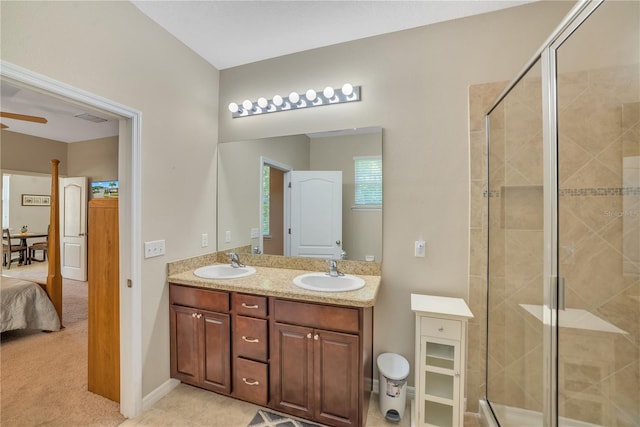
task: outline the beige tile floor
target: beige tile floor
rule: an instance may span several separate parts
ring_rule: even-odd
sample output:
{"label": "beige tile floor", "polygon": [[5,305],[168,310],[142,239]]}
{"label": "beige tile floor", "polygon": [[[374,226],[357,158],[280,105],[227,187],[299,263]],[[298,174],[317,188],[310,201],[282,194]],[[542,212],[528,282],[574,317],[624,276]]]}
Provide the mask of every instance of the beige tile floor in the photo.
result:
{"label": "beige tile floor", "polygon": [[[126,427],[138,426],[159,427],[246,427],[261,407],[183,384],[181,384],[171,392],[138,417],[126,421],[119,426]],[[396,424],[385,420],[379,409],[377,394],[372,394],[367,419],[366,427],[385,427],[389,426],[406,427],[411,426],[409,405],[401,422]],[[480,426],[474,414],[466,414],[464,427],[476,427]]]}

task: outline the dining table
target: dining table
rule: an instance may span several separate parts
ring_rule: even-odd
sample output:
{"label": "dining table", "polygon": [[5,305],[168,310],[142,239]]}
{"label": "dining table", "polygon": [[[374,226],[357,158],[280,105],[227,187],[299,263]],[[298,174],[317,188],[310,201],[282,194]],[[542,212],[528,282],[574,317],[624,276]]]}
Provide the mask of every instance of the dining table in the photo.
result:
{"label": "dining table", "polygon": [[[19,232],[11,235],[12,239],[20,239],[20,245],[28,248],[28,243],[28,239],[31,239],[48,237],[48,232],[34,232],[28,231],[26,232]],[[32,263],[30,258],[28,249],[27,248],[26,255],[26,260],[21,253],[19,264],[25,264],[27,265]]]}

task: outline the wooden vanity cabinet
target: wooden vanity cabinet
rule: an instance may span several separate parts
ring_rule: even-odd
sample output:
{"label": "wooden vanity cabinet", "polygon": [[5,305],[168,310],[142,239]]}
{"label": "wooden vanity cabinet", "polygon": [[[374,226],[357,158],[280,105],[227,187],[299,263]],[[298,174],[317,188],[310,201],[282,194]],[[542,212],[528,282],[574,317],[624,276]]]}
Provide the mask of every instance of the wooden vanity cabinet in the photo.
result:
{"label": "wooden vanity cabinet", "polygon": [[341,307],[287,300],[273,299],[273,311],[271,365],[271,380],[272,408],[331,426],[364,426],[371,389],[372,366],[371,355],[372,309]]}
{"label": "wooden vanity cabinet", "polygon": [[230,332],[229,297],[228,293],[194,288],[170,284],[171,372],[172,377],[189,384],[217,392],[229,394],[231,390]]}
{"label": "wooden vanity cabinet", "polygon": [[237,293],[231,293],[232,300],[233,326],[232,338],[234,359],[233,380],[233,396],[263,406],[267,406],[269,398],[268,370],[269,354],[268,297]]}
{"label": "wooden vanity cabinet", "polygon": [[361,427],[365,425],[373,379],[373,307],[362,308],[330,305],[256,295],[212,290],[170,283],[171,376],[183,382],[327,425],[338,427]]}

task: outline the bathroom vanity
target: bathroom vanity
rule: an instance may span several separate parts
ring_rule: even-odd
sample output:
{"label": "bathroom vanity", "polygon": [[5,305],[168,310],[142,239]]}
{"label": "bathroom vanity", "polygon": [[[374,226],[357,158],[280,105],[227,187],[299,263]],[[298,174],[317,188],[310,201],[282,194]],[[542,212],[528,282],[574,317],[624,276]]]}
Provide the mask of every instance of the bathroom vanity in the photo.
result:
{"label": "bathroom vanity", "polygon": [[360,290],[349,292],[315,292],[297,288],[292,279],[306,271],[280,268],[256,267],[257,272],[249,277],[221,280],[203,279],[194,275],[192,270],[169,275],[171,350],[171,376],[189,384],[326,425],[337,426],[365,426],[373,373],[373,307],[380,282],[380,276],[361,276],[367,284]]}

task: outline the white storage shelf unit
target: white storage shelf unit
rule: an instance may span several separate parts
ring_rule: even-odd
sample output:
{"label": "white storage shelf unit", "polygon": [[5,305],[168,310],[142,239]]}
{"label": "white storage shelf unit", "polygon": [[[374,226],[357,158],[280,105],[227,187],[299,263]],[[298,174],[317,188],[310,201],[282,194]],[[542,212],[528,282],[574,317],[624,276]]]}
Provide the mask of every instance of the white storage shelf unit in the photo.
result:
{"label": "white storage shelf unit", "polygon": [[416,317],[416,362],[415,373],[416,401],[414,418],[418,427],[434,426],[439,427],[463,426],[465,371],[466,360],[467,320],[473,316],[463,299],[456,298],[411,294],[411,305]]}

